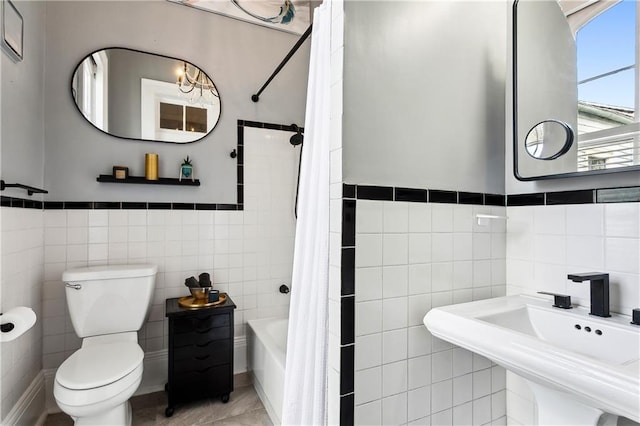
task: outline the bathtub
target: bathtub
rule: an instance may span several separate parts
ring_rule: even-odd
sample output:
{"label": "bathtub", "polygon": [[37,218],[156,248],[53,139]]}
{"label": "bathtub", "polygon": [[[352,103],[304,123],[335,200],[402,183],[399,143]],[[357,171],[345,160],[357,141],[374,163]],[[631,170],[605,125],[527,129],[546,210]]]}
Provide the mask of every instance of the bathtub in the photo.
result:
{"label": "bathtub", "polygon": [[288,319],[262,319],[248,321],[247,337],[248,351],[248,367],[251,372],[254,386],[274,425],[281,425],[284,385],[286,347],[288,323]]}

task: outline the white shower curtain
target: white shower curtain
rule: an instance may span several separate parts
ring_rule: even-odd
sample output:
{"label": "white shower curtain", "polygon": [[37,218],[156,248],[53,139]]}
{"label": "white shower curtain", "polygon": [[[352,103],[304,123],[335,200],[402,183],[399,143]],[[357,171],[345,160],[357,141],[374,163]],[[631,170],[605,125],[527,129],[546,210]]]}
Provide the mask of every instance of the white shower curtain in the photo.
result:
{"label": "white shower curtain", "polygon": [[331,14],[329,5],[325,1],[314,13],[306,107],[304,145],[301,163],[298,210],[295,241],[286,362],[286,366],[282,420],[283,425],[322,425],[326,423],[327,320],[329,249],[329,160],[330,78],[330,36]]}

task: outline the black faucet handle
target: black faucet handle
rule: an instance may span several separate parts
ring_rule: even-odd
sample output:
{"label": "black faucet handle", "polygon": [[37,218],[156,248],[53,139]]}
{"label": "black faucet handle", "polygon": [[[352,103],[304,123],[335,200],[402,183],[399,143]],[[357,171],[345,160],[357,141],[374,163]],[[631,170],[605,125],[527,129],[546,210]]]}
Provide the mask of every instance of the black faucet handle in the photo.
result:
{"label": "black faucet handle", "polygon": [[286,294],[290,292],[290,290],[288,286],[284,284],[282,284],[279,288],[279,292],[283,294]]}
{"label": "black faucet handle", "polygon": [[608,283],[609,273],[593,272],[589,272],[585,273],[579,273],[569,274],[567,278],[575,282],[580,282],[594,280],[599,280],[606,279]]}
{"label": "black faucet handle", "polygon": [[640,308],[637,308],[632,310],[632,319],[631,324],[638,325],[640,326]]}
{"label": "black faucet handle", "polygon": [[555,307],[565,309],[572,309],[571,298],[571,296],[569,295],[558,294],[549,292],[538,292],[538,294],[549,295],[553,296],[554,298],[554,302],[553,307]]}

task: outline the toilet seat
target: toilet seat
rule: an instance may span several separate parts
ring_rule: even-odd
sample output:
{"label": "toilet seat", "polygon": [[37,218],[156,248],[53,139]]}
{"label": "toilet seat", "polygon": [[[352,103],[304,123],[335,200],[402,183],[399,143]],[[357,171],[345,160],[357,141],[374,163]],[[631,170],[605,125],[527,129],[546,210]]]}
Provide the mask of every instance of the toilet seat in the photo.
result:
{"label": "toilet seat", "polygon": [[60,408],[69,415],[82,416],[94,413],[100,411],[105,408],[124,402],[131,397],[141,382],[143,369],[142,362],[139,367],[123,378],[115,382],[105,386],[91,389],[80,390],[68,389],[63,386],[56,380],[54,384],[54,396],[57,403]]}
{"label": "toilet seat", "polygon": [[137,342],[129,341],[119,341],[109,343],[84,346],[72,354],[58,369],[56,375],[56,381],[66,389],[83,390],[106,386],[126,376],[142,363],[144,354]]}
{"label": "toilet seat", "polygon": [[[54,396],[61,408],[66,407],[68,411],[74,407],[78,409],[83,407],[92,412],[113,398],[119,399],[131,389],[132,394],[138,386],[142,377],[144,353],[136,342],[126,341],[84,346],[73,354],[61,365],[56,373],[54,387]],[[124,401],[131,396],[127,395]]]}

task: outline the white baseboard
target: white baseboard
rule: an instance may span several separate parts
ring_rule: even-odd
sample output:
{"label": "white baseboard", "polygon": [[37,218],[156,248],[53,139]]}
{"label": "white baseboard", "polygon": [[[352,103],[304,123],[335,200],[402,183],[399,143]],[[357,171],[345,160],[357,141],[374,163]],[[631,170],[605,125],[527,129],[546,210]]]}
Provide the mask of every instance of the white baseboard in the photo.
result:
{"label": "white baseboard", "polygon": [[[165,383],[167,382],[168,362],[168,351],[165,349],[157,351],[145,353],[143,371],[142,381],[134,395],[135,396],[156,392],[164,390]],[[247,345],[245,336],[234,338],[234,374],[242,373],[247,371],[246,350]],[[44,387],[46,395],[46,413],[52,413],[61,412],[53,396],[53,385],[55,378],[56,369],[44,370]]]}
{"label": "white baseboard", "polygon": [[247,341],[245,336],[240,337],[236,337],[234,340],[234,375],[246,372],[247,370]]}
{"label": "white baseboard", "polygon": [[276,413],[276,410],[275,410],[256,376],[251,371],[251,377],[254,389],[255,389],[258,396],[266,410],[269,417],[273,425],[280,426],[281,424],[281,420]]}
{"label": "white baseboard", "polygon": [[3,422],[4,425],[19,426],[23,425],[28,426],[33,425],[38,426],[42,426],[46,420],[45,399],[45,380],[43,372],[41,370],[33,380],[4,419]]}
{"label": "white baseboard", "polygon": [[56,369],[47,369],[43,370],[45,382],[45,388],[46,400],[45,405],[47,413],[57,413],[61,411],[57,405],[53,395],[53,385],[55,378]]}

